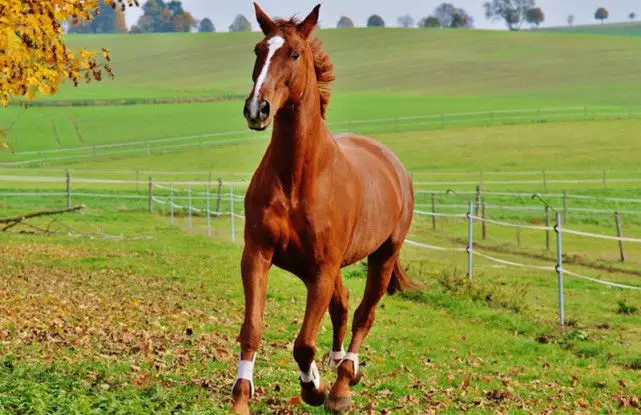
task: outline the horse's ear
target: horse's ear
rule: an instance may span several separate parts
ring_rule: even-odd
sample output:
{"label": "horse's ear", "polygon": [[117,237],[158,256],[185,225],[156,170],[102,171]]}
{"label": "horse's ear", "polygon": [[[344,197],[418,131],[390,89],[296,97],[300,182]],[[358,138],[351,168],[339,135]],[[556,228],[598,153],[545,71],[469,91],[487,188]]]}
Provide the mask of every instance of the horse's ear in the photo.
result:
{"label": "horse's ear", "polygon": [[309,37],[318,24],[319,17],[319,13],[321,5],[319,3],[313,10],[305,19],[305,20],[298,25],[298,29],[301,36],[306,39]]}
{"label": "horse's ear", "polygon": [[276,31],[277,27],[273,21],[261,8],[257,3],[254,3],[256,13],[256,17],[260,27],[264,34],[267,35]]}

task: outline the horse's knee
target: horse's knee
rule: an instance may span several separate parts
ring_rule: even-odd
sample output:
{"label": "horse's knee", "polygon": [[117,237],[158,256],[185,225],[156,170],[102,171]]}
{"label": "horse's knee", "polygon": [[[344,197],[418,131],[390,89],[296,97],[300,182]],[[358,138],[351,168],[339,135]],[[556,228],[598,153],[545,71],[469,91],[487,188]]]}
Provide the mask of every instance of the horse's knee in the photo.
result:
{"label": "horse's knee", "polygon": [[294,345],[293,354],[294,358],[302,371],[306,371],[313,360],[316,350],[315,346],[309,344],[305,344],[297,340]]}

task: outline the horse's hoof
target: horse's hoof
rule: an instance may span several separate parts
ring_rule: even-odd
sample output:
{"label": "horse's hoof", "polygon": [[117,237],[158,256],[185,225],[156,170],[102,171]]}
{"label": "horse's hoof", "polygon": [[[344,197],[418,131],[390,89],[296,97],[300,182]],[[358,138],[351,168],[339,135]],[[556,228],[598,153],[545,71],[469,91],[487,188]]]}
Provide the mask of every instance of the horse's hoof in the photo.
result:
{"label": "horse's hoof", "polygon": [[235,402],[232,407],[230,411],[230,413],[234,414],[243,415],[249,415],[251,414],[248,403],[246,402]]}
{"label": "horse's hoof", "polygon": [[319,388],[320,389],[315,389],[313,382],[307,383],[300,382],[301,386],[301,397],[304,402],[309,405],[315,407],[322,406],[325,402],[328,395],[328,390],[323,380]]}
{"label": "horse's hoof", "polygon": [[363,375],[362,371],[360,371],[350,380],[349,385],[353,387],[354,386],[358,385],[361,382]]}
{"label": "horse's hoof", "polygon": [[342,414],[348,412],[351,408],[351,397],[341,397],[335,398],[330,396],[325,406],[326,410],[333,414]]}

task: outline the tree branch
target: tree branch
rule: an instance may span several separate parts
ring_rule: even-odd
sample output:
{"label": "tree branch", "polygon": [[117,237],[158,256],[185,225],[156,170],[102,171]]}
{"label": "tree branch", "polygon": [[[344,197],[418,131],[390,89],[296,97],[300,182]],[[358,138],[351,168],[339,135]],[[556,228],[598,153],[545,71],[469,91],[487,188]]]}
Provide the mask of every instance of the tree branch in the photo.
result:
{"label": "tree branch", "polygon": [[27,214],[20,216],[9,218],[0,218],[0,224],[7,224],[7,226],[1,230],[5,231],[26,220],[38,217],[51,216],[74,212],[80,211],[86,207],[82,206],[76,206],[76,207],[64,209],[56,210],[52,210],[40,211]]}

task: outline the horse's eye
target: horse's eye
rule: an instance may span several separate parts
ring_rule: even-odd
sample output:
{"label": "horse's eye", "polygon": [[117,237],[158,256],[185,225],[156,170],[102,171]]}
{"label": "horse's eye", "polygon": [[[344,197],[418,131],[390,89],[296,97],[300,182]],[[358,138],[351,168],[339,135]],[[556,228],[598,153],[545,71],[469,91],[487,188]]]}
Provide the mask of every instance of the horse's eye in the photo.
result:
{"label": "horse's eye", "polygon": [[294,60],[296,60],[300,57],[300,53],[298,52],[294,52],[291,54],[291,58]]}

